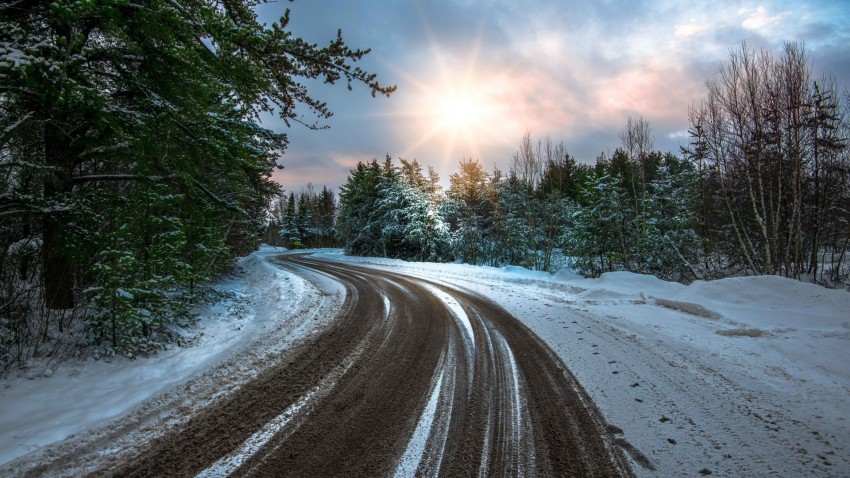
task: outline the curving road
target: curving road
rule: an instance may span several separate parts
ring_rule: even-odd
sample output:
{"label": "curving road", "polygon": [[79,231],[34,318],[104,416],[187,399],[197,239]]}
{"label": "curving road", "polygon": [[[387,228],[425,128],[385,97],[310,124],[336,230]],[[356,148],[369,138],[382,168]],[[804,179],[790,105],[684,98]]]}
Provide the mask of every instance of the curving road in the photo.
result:
{"label": "curving road", "polygon": [[606,434],[605,422],[574,378],[552,351],[515,318],[490,301],[469,292],[427,280],[374,269],[289,255],[279,257],[280,265],[298,273],[321,273],[346,286],[347,296],[335,322],[306,343],[282,355],[246,385],[202,411],[183,426],[168,432],[141,451],[134,461],[117,468],[97,472],[105,476],[365,476],[531,476],[594,477],[631,476],[631,472],[614,440]]}

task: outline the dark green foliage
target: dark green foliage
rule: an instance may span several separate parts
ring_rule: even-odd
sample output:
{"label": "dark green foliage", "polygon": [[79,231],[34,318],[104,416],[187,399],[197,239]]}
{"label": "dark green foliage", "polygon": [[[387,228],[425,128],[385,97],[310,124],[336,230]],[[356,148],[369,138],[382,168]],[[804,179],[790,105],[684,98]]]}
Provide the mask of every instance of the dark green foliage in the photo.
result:
{"label": "dark green foliage", "polygon": [[176,322],[185,324],[190,321],[189,310],[194,300],[194,285],[206,282],[226,263],[229,253],[225,245],[223,228],[207,221],[200,215],[184,221],[177,214],[174,205],[184,202],[184,197],[166,194],[161,186],[141,192],[116,208],[113,218],[116,226],[95,243],[101,247],[94,258],[92,284],[86,291],[95,309],[88,319],[94,338],[107,342],[115,351],[130,352],[144,348],[152,333],[166,323]]}
{"label": "dark green foliage", "polygon": [[359,162],[354,170],[352,170],[345,184],[341,187],[340,198],[340,207],[337,222],[337,236],[345,245],[346,254],[371,256],[380,255],[376,245],[381,243],[380,228],[374,218],[375,205],[378,199],[379,181],[382,175],[381,166],[374,160],[367,164]]}
{"label": "dark green foliage", "polygon": [[337,236],[345,244],[346,252],[353,255],[374,256],[427,261],[445,261],[451,259],[449,231],[437,209],[438,205],[433,200],[436,190],[436,180],[425,178],[417,161],[402,160],[402,167],[395,166],[388,155],[382,166],[373,160],[369,165],[359,163],[351,173],[341,191]]}
{"label": "dark green foliage", "polygon": [[[673,155],[644,150],[641,161],[630,161],[625,150],[619,148],[610,160],[602,156],[595,166],[577,164],[562,145],[554,146],[548,140],[539,142],[537,147],[526,136],[507,176],[497,169],[491,176],[477,160],[460,160],[458,172],[451,175],[451,186],[436,204],[422,196],[433,197],[433,182],[424,180],[419,163],[403,161],[399,169],[389,160],[357,165],[342,189],[338,234],[348,254],[430,260],[456,258],[467,263],[498,266],[508,264],[550,272],[570,261],[579,271],[594,276],[607,271],[624,270],[654,274],[670,279],[689,281],[699,276],[692,264],[698,263],[703,246],[696,232],[698,204],[696,174],[691,164]],[[445,237],[428,228],[436,227],[450,238],[425,244],[422,237]]]}
{"label": "dark green foliage", "polygon": [[298,194],[292,193],[285,197],[277,199],[273,205],[266,236],[264,240],[268,243],[289,248],[313,248],[336,247],[340,245],[336,238],[336,212],[338,207],[335,193],[324,186],[318,194],[313,190],[313,185],[308,185],[307,189]]}
{"label": "dark green foliage", "polygon": [[493,240],[492,220],[495,205],[489,175],[477,159],[461,159],[459,164],[460,170],[450,176],[450,187],[446,193],[449,203],[442,209],[446,214],[446,220],[452,232],[454,254],[464,262],[472,264],[491,264],[489,259],[493,256],[490,252],[494,245]]}
{"label": "dark green foliage", "polygon": [[[324,103],[310,95],[301,79],[365,83],[373,95],[391,93],[395,88],[378,85],[374,76],[353,65],[369,51],[350,49],[339,36],[323,47],[304,42],[287,31],[289,14],[268,26],[258,23],[251,1],[94,2],[78,0],[4,2],[0,7],[0,216],[2,277],[0,307],[4,314],[27,314],[37,310],[68,310],[75,318],[87,314],[86,305],[92,305],[91,330],[119,350],[131,350],[165,322],[186,317],[196,287],[212,277],[239,255],[254,249],[265,228],[267,206],[281,191],[270,175],[287,143],[286,136],[259,127],[260,114],[278,114],[287,124],[314,117],[317,122],[332,115]],[[19,302],[21,291],[39,290],[11,313],[5,305]],[[301,217],[303,228],[311,217]]]}
{"label": "dark green foliage", "polygon": [[698,206],[695,173],[689,163],[670,154],[649,153],[642,173],[638,164],[627,161],[623,150],[617,150],[610,161],[603,159],[598,162],[589,182],[581,188],[580,205],[575,214],[572,227],[565,230],[562,238],[565,250],[578,271],[594,276],[606,271],[623,270],[656,275],[666,279],[689,281],[701,277],[694,269],[693,263],[698,263],[702,252],[701,241],[695,230],[698,224],[696,213]]}

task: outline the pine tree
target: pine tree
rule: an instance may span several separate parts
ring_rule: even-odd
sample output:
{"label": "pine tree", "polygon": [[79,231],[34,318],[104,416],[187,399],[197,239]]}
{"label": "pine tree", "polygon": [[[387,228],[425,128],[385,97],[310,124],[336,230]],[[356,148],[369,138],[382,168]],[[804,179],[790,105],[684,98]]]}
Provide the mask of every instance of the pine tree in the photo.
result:
{"label": "pine tree", "polygon": [[488,251],[492,250],[489,236],[491,231],[493,207],[492,190],[490,186],[489,175],[477,159],[462,159],[459,164],[460,170],[450,176],[450,187],[447,192],[447,197],[451,204],[446,205],[445,210],[452,213],[446,217],[453,234],[454,254],[465,262],[473,264],[482,264],[491,259]]}
{"label": "pine tree", "polygon": [[[353,65],[369,51],[350,49],[339,35],[323,47],[308,43],[289,32],[289,13],[270,25],[258,22],[252,1],[97,2],[66,0],[53,2],[6,2],[0,5],[0,157],[5,175],[0,193],[0,216],[11,241],[27,240],[40,245],[38,269],[27,263],[22,272],[39,271],[46,308],[67,309],[86,301],[82,290],[119,284],[101,268],[92,272],[91,266],[137,257],[143,271],[169,266],[156,263],[156,235],[150,235],[140,242],[127,239],[122,231],[173,218],[198,227],[191,235],[193,246],[167,248],[176,255],[172,275],[190,289],[204,277],[193,267],[187,277],[180,269],[191,260],[184,255],[203,250],[225,255],[225,260],[208,260],[219,267],[234,255],[252,250],[265,227],[265,212],[280,189],[270,175],[287,143],[286,136],[258,126],[262,114],[277,114],[288,124],[305,122],[304,109],[319,122],[332,112],[303,85],[305,79],[364,83],[372,94],[390,94],[395,88],[380,86],[374,76]],[[172,208],[124,209],[121,204],[155,204],[150,191],[164,198],[181,198]]]}
{"label": "pine tree", "polygon": [[368,166],[361,163],[352,171],[340,196],[340,210],[338,218],[338,237],[345,244],[347,253],[357,255],[376,256],[414,260],[442,261],[451,259],[449,231],[431,197],[431,188],[418,163],[401,160],[402,166],[397,168],[388,155],[381,166],[375,160]]}
{"label": "pine tree", "polygon": [[294,192],[290,192],[287,198],[285,208],[282,215],[280,227],[280,235],[287,247],[294,247],[301,242],[301,237],[296,214],[296,201]]}
{"label": "pine tree", "polygon": [[378,183],[382,174],[381,166],[374,160],[367,164],[359,162],[354,170],[352,170],[340,192],[340,206],[337,221],[337,237],[345,246],[346,254],[369,256],[380,255],[379,244],[381,245],[380,228],[376,227],[373,214],[378,196]]}
{"label": "pine tree", "polygon": [[317,199],[317,211],[315,219],[316,221],[320,240],[319,247],[331,247],[336,246],[335,235],[335,219],[337,208],[336,197],[333,191],[324,186]]}
{"label": "pine tree", "polygon": [[592,178],[588,186],[581,194],[583,207],[573,215],[573,227],[567,230],[561,240],[567,247],[567,254],[572,257],[572,264],[578,271],[591,276],[597,276],[603,272],[617,270],[629,270],[627,238],[627,218],[622,207],[623,199],[619,179],[604,174],[601,176]]}

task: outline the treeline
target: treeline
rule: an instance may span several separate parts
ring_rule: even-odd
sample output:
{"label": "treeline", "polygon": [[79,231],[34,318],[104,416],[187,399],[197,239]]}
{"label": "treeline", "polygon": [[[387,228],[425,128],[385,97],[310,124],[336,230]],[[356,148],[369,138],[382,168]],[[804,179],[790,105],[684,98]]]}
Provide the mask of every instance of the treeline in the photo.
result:
{"label": "treeline", "polygon": [[187,321],[199,287],[232,263],[234,257],[254,249],[263,232],[269,203],[281,191],[270,175],[287,143],[286,136],[258,126],[262,114],[278,114],[284,122],[304,122],[305,112],[321,120],[331,114],[324,103],[311,97],[301,79],[365,83],[375,93],[388,94],[394,89],[380,86],[372,75],[352,65],[368,52],[350,49],[339,36],[324,47],[309,44],[287,32],[289,14],[269,25],[258,22],[252,1],[175,1],[165,2],[4,2],[0,7],[0,376],[12,365],[25,365],[30,357],[60,356],[62,347],[95,343],[112,352],[136,353],[157,345],[149,340],[171,323]]}
{"label": "treeline", "polygon": [[308,184],[307,188],[299,193],[290,192],[289,195],[278,197],[272,204],[269,222],[264,239],[267,244],[289,248],[319,248],[338,247],[342,245],[336,237],[335,218],[337,210],[337,201],[336,194],[325,186],[317,194],[312,184]]}
{"label": "treeline", "polygon": [[341,190],[337,233],[350,254],[495,265],[511,264],[549,271],[565,262],[591,277],[606,271],[627,270],[683,281],[739,274],[777,274],[834,286],[845,284],[848,276],[847,251],[850,238],[850,151],[848,147],[848,97],[832,79],[812,79],[808,59],[800,45],[788,44],[780,57],[742,47],[709,85],[709,96],[691,109],[691,143],[679,156],[655,151],[651,127],[646,120],[630,118],[620,135],[621,145],[610,155],[602,154],[593,165],[578,163],[562,145],[525,136],[506,173],[496,168],[489,173],[478,160],[462,160],[445,193],[440,192],[433,172],[426,177],[416,161],[359,163]]}
{"label": "treeline", "polygon": [[694,228],[692,185],[696,184],[696,174],[691,164],[673,155],[650,152],[645,155],[640,173],[624,149],[617,149],[611,158],[601,156],[595,165],[581,164],[568,154],[563,144],[555,144],[549,139],[534,142],[527,134],[507,173],[498,169],[488,172],[478,160],[460,160],[459,171],[450,176],[450,187],[443,194],[433,174],[426,180],[417,161],[402,160],[399,167],[389,157],[383,162],[359,163],[341,190],[337,232],[349,254],[433,261],[459,261],[482,265],[519,265],[538,270],[551,270],[563,264],[569,255],[579,269],[591,275],[610,270],[632,270],[685,280],[690,274],[691,265],[682,258],[700,246]]}
{"label": "treeline", "polygon": [[850,237],[850,160],[848,156],[848,92],[842,94],[836,81],[829,76],[812,78],[808,58],[802,46],[792,43],[785,46],[784,54],[778,57],[744,48],[734,53],[715,79],[709,82],[707,98],[690,110],[692,145],[687,155],[701,171],[703,206],[699,212],[703,226],[702,235],[716,244],[718,250],[752,273],[775,274],[835,283],[841,281]]}

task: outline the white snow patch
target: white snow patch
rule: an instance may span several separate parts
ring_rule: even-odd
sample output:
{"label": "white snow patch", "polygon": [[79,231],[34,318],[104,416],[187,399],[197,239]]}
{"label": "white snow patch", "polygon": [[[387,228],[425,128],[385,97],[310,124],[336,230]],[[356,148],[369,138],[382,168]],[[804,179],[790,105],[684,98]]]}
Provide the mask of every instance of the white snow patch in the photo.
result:
{"label": "white snow patch", "polygon": [[193,345],[188,347],[174,346],[151,357],[132,360],[121,357],[65,363],[54,370],[52,376],[33,379],[25,377],[13,378],[0,382],[0,465],[56,442],[126,414],[144,401],[228,359],[278,328],[283,328],[287,335],[280,347],[285,347],[306,336],[322,325],[319,321],[308,320],[307,314],[294,315],[305,306],[302,302],[314,288],[305,280],[274,265],[273,258],[284,250],[264,247],[259,251],[237,261],[242,274],[222,282],[217,289],[231,293],[230,298],[196,311],[199,315],[197,326],[179,333],[182,337],[191,336]]}
{"label": "white snow patch", "polygon": [[404,454],[399,461],[393,477],[400,478],[414,476],[425,452],[425,447],[433,426],[438,402],[442,388],[443,379],[446,371],[442,363],[441,364],[439,375],[431,387],[430,396],[426,406],[422,413]]}
{"label": "white snow patch", "polygon": [[506,353],[510,366],[510,370],[512,378],[512,412],[515,424],[515,439],[518,444],[519,440],[519,434],[522,429],[522,402],[520,392],[519,373],[515,356],[512,350],[503,335],[497,332],[497,336],[501,344],[502,348]]}
{"label": "white snow patch", "polygon": [[452,314],[462,325],[466,333],[465,335],[469,340],[474,350],[475,345],[475,341],[473,328],[468,316],[461,305],[451,296],[438,288],[426,283],[421,283],[421,285],[442,301],[450,310]]}
{"label": "white snow patch", "polygon": [[389,318],[391,310],[391,304],[388,296],[384,293],[381,293],[382,297],[384,306],[384,319]]}
{"label": "white snow patch", "polygon": [[246,440],[235,452],[219,460],[197,474],[196,478],[216,478],[228,476],[241,466],[245,460],[254,454],[282,429],[286,427],[289,423],[314,397],[317,389],[312,389],[297,401]]}

